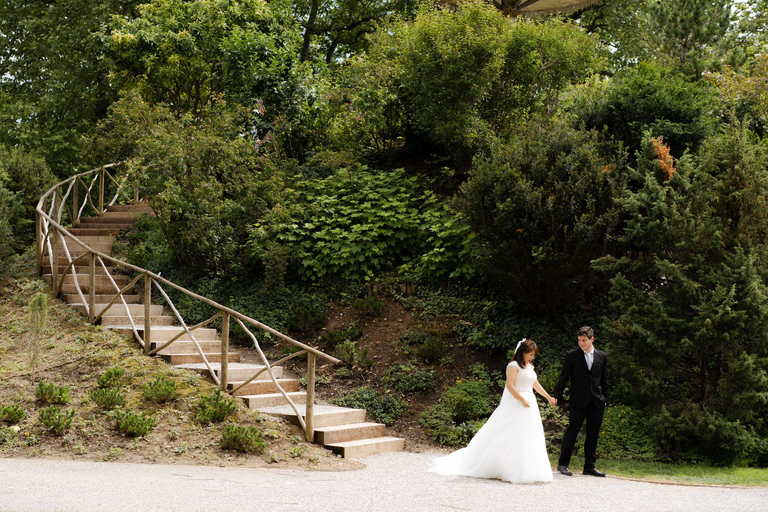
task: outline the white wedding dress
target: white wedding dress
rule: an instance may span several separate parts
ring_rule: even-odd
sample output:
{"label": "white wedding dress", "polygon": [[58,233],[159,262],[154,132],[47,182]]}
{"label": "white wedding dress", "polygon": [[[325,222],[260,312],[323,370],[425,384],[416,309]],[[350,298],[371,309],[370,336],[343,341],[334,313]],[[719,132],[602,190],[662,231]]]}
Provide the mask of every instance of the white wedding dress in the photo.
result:
{"label": "white wedding dress", "polygon": [[[505,385],[500,404],[466,447],[448,455],[434,460],[429,471],[443,475],[457,475],[497,479],[515,483],[553,482],[553,473],[547,453],[543,427],[533,388],[537,378],[532,365],[528,364],[525,368],[519,369],[514,386],[526,399],[531,406],[527,408],[509,392]],[[519,368],[517,362],[513,361],[508,366],[514,365]]]}

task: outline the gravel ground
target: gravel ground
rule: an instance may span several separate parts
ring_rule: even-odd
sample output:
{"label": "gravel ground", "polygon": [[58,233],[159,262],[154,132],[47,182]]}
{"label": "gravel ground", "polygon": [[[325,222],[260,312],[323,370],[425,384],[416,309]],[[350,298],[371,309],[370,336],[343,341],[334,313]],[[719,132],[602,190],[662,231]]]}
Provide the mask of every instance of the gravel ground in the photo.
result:
{"label": "gravel ground", "polygon": [[0,459],[0,512],[53,511],[239,511],[262,510],[270,512],[453,511],[473,511],[484,512],[522,510],[527,512],[560,510],[621,511],[768,511],[768,488],[734,488],[687,486],[644,483],[614,478],[601,479],[579,475],[567,477],[556,474],[553,484],[513,485],[505,482],[459,477],[445,477],[425,472],[432,458],[442,454],[435,452],[418,453],[398,452],[378,455],[361,460],[366,466],[363,470],[339,472],[197,466],[108,463],[31,459]]}

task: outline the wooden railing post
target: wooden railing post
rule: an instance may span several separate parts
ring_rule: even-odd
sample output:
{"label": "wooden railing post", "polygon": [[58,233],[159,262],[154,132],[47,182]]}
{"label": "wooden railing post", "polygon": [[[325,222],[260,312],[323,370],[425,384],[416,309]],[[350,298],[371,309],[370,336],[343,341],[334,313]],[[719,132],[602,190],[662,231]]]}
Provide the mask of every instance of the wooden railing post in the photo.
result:
{"label": "wooden railing post", "polygon": [[106,170],[102,167],[101,171],[99,191],[99,214],[103,213],[104,209],[104,204],[105,182],[105,174]]}
{"label": "wooden railing post", "polygon": [[222,391],[227,392],[228,390],[228,366],[229,344],[230,314],[225,312],[222,318],[222,329],[221,352],[220,373],[219,377]]}
{"label": "wooden railing post", "polygon": [[307,369],[307,384],[306,409],[305,425],[306,423],[306,440],[309,442],[314,442],[314,411],[315,389],[315,379],[316,355],[311,352],[307,354],[308,358]]}
{"label": "wooden railing post", "polygon": [[[93,252],[89,252],[89,299],[88,310],[89,322],[93,323],[96,317],[95,304],[96,306],[96,257]],[[76,271],[73,276],[75,280],[77,278]]]}
{"label": "wooden railing post", "polygon": [[144,343],[145,353],[149,353],[151,349],[151,300],[152,278],[147,274],[145,274],[144,303]]}
{"label": "wooden railing post", "polygon": [[43,260],[45,252],[45,245],[43,239],[44,237],[42,227],[43,224],[41,215],[36,210],[35,221],[36,243],[37,259],[38,275],[42,275]]}
{"label": "wooden railing post", "polygon": [[75,178],[73,188],[73,207],[71,223],[72,223],[72,227],[77,227],[79,220],[79,211],[78,182],[78,178]]}

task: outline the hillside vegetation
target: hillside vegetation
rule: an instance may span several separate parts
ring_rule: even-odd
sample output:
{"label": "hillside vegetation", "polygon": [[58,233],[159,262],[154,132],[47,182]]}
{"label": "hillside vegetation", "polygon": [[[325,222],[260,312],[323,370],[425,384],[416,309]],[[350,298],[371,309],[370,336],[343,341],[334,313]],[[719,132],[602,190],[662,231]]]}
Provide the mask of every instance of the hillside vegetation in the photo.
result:
{"label": "hillside vegetation", "polygon": [[[345,365],[325,369],[317,386],[323,400],[366,407],[372,415],[425,441],[461,447],[483,423],[498,398],[500,373],[519,338],[533,338],[541,346],[536,369],[544,386],[551,388],[578,326],[593,325],[598,346],[610,355],[611,400],[601,441],[601,457],[768,467],[768,285],[767,6],[765,0],[733,5],[729,0],[617,0],[574,15],[531,20],[507,18],[489,2],[466,0],[450,11],[426,2],[312,3],[301,0],[106,0],[25,1],[0,2],[0,154],[0,263],[8,269],[33,242],[34,203],[51,183],[106,162],[120,162],[118,174],[138,185],[156,215],[140,221],[115,244],[120,257],[336,355]],[[209,318],[204,306],[173,296],[187,322]],[[544,409],[553,452],[565,409]],[[286,350],[267,336],[263,344],[276,353]],[[232,338],[246,347],[248,340],[235,328]],[[392,318],[410,319],[398,328]]]}

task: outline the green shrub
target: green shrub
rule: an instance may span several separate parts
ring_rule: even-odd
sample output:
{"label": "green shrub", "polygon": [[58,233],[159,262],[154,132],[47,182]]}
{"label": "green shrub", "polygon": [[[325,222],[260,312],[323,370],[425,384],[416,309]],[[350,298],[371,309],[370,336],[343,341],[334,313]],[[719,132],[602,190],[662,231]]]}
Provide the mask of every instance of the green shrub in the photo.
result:
{"label": "green shrub", "polygon": [[141,388],[145,399],[151,401],[158,403],[163,403],[177,399],[177,386],[175,382],[160,374],[153,382],[143,384]]}
{"label": "green shrub", "polygon": [[433,369],[419,369],[410,365],[398,364],[388,370],[385,380],[391,384],[394,389],[402,393],[412,393],[424,391],[435,388],[436,382],[436,371]]}
{"label": "green shrub", "polygon": [[225,427],[219,443],[221,448],[225,450],[231,450],[243,453],[262,453],[265,448],[265,444],[262,432],[257,428],[253,426],[246,426],[230,424]]}
{"label": "green shrub", "polygon": [[327,317],[320,307],[296,307],[291,313],[287,320],[287,326],[290,331],[297,331],[302,332],[310,330],[318,330],[322,328],[327,321]]}
{"label": "green shrub", "polygon": [[438,360],[447,354],[450,348],[442,339],[442,338],[436,335],[430,335],[425,339],[423,343],[416,348],[418,355],[428,361],[433,361]]}
{"label": "green shrub", "polygon": [[408,405],[402,398],[395,396],[381,393],[367,386],[363,386],[350,392],[342,391],[338,397],[329,401],[332,403],[343,407],[360,408],[365,409],[369,415],[377,421],[391,425],[406,412]]}
{"label": "green shrub", "polygon": [[101,376],[98,381],[98,387],[104,389],[118,387],[126,383],[126,377],[124,368],[114,367],[110,367]]}
{"label": "green shrub", "polygon": [[378,316],[381,312],[383,308],[383,303],[380,298],[374,295],[369,295],[364,298],[359,298],[353,301],[353,308],[360,314],[368,316]]}
{"label": "green shrub", "polygon": [[468,443],[485,423],[486,419],[467,421],[457,425],[453,423],[450,412],[440,405],[423,410],[420,419],[420,424],[427,429],[435,441],[444,446],[457,447],[463,447]]}
{"label": "green shrub", "polygon": [[0,408],[0,422],[5,422],[11,424],[17,424],[26,416],[26,412],[20,405],[16,404],[12,404]]}
{"label": "green shrub", "polygon": [[50,406],[39,411],[38,421],[57,435],[62,435],[71,428],[73,419],[75,414],[75,410],[71,409],[65,412],[55,406]]}
{"label": "green shrub", "polygon": [[657,460],[658,444],[653,436],[653,431],[649,422],[641,412],[624,405],[609,405],[606,409],[600,435],[599,453],[601,458],[626,459],[648,461]]}
{"label": "green shrub", "polygon": [[363,367],[372,365],[373,361],[368,358],[369,352],[368,348],[359,349],[354,341],[347,340],[338,345],[335,350],[335,356],[352,367]]}
{"label": "green shrub", "polygon": [[196,419],[201,423],[218,423],[224,421],[237,410],[236,400],[231,397],[222,393],[221,389],[216,389],[209,395],[202,396],[199,401],[196,407]]}
{"label": "green shrub", "polygon": [[92,401],[96,403],[102,410],[111,410],[120,407],[125,406],[126,402],[125,394],[118,389],[112,388],[98,388],[92,390],[89,395]]}
{"label": "green shrub", "polygon": [[[304,349],[296,345],[290,344],[283,349],[282,356],[285,357],[295,353],[302,352]],[[299,360],[307,360],[307,353],[296,356],[294,359]]]}
{"label": "green shrub", "polygon": [[333,350],[340,344],[345,341],[353,341],[360,337],[364,332],[358,327],[356,322],[352,322],[347,328],[340,330],[327,331],[318,338],[318,341],[325,344],[328,350]]}
{"label": "green shrub", "polygon": [[482,382],[475,380],[470,380],[466,381],[459,381],[456,385],[449,388],[442,394],[441,401],[444,407],[449,411],[452,421],[458,424],[466,421],[479,419],[490,414],[493,410],[495,404],[493,398],[490,396],[488,386]]}
{"label": "green shrub", "polygon": [[69,387],[65,386],[59,387],[48,381],[44,380],[39,383],[34,395],[40,402],[51,404],[66,404],[70,402]]}
{"label": "green shrub", "polygon": [[145,437],[155,426],[157,421],[153,418],[148,416],[144,413],[137,413],[130,411],[117,411],[115,415],[116,423],[115,427],[118,432],[130,437]]}

